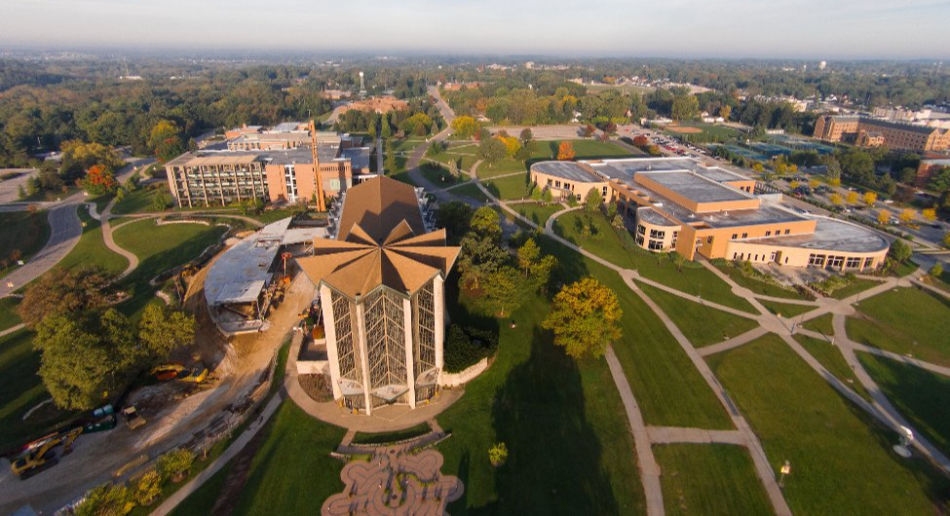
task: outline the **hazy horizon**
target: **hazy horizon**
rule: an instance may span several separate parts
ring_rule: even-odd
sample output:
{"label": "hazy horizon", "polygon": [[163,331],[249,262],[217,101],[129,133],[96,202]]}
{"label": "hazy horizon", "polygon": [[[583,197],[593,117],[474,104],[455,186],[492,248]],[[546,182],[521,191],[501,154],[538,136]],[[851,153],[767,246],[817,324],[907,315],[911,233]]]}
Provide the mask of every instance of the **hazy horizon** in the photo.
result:
{"label": "hazy horizon", "polygon": [[833,5],[815,0],[778,0],[774,2],[673,0],[647,7],[617,0],[594,0],[576,8],[561,0],[528,0],[515,4],[498,0],[437,2],[430,0],[406,0],[397,4],[368,0],[352,0],[345,5],[291,0],[277,7],[247,0],[206,0],[197,5],[181,0],[169,0],[163,3],[133,4],[116,0],[10,0],[0,21],[0,45],[10,48],[85,49],[186,52],[239,52],[250,49],[262,54],[285,51],[333,53],[408,55],[607,57],[906,60],[946,59],[950,53],[944,25],[950,18],[950,2],[910,1],[895,4],[879,0],[838,2]]}

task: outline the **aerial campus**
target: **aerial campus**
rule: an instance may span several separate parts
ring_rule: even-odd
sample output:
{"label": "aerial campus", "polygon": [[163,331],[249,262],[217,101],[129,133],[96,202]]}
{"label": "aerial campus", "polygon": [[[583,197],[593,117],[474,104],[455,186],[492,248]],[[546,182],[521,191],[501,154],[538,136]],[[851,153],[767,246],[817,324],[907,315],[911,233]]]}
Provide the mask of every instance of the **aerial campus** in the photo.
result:
{"label": "aerial campus", "polygon": [[[950,511],[950,109],[950,73],[933,52],[950,8],[928,5],[863,8],[918,27],[919,41],[860,41],[855,50],[818,55],[849,15],[833,10],[807,30],[822,47],[774,45],[770,35],[751,27],[741,43],[690,22],[669,28],[665,5],[650,13],[590,4],[607,35],[564,48],[547,35],[583,20],[552,13],[545,26],[493,17],[464,5],[393,7],[358,31],[373,51],[306,50],[288,35],[318,19],[315,7],[302,7],[293,19],[261,12],[239,0],[229,13],[193,5],[195,20],[215,16],[223,23],[194,32],[190,21],[79,0],[52,11],[23,3],[0,22],[0,515],[229,514],[944,514]],[[271,31],[267,43],[246,52],[232,36],[237,26]],[[103,14],[97,37],[70,29],[84,8]],[[737,14],[749,27],[787,25],[749,9]],[[349,41],[356,27],[326,27],[324,36]],[[39,24],[61,27],[63,38],[36,35]],[[872,16],[854,22],[868,35],[878,29]],[[639,19],[643,35],[630,35],[621,21]],[[644,49],[616,57],[633,37]],[[483,31],[505,30],[492,45]],[[344,4],[340,16],[366,14]],[[410,25],[425,38],[396,31]]]}

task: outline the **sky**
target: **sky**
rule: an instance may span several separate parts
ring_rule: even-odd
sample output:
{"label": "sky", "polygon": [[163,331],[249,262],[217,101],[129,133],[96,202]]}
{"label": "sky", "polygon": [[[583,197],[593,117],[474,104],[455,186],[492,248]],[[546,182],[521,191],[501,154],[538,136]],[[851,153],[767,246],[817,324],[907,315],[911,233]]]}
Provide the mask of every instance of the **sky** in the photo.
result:
{"label": "sky", "polygon": [[61,49],[98,47],[188,50],[285,50],[338,52],[584,56],[688,57],[845,59],[942,59],[950,57],[950,1],[922,0],[560,0],[278,0],[3,0],[0,21],[0,47],[38,46]]}

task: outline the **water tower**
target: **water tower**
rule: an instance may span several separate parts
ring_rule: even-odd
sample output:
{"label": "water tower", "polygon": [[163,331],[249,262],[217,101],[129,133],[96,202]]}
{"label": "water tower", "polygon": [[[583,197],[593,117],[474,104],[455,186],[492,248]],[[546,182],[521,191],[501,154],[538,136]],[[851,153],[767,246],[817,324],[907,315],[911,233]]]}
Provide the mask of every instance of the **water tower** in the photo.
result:
{"label": "water tower", "polygon": [[364,78],[364,72],[360,70],[359,74],[360,80],[360,92],[359,92],[361,97],[365,97],[366,96],[366,92]]}

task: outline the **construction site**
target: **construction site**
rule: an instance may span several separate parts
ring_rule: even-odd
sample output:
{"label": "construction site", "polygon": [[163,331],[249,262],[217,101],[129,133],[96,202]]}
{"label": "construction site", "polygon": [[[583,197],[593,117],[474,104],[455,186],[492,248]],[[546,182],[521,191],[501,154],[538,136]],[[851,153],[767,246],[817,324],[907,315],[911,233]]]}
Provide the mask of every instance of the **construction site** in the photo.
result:
{"label": "construction site", "polygon": [[[7,459],[0,459],[0,514],[10,514],[25,506],[39,513],[52,513],[77,501],[76,495],[106,481],[133,478],[152,467],[156,457],[178,447],[190,448],[198,457],[253,414],[270,388],[279,349],[309,310],[313,297],[312,285],[302,276],[296,276],[288,263],[290,250],[303,251],[302,243],[324,230],[316,227],[292,227],[289,217],[246,236],[229,239],[225,248],[200,267],[184,267],[183,307],[195,316],[195,339],[191,346],[174,351],[167,362],[151,370],[116,406],[108,405],[89,413],[57,432],[34,439]],[[253,280],[241,277],[240,285],[236,284],[237,272],[231,268],[240,261],[257,272]]]}

